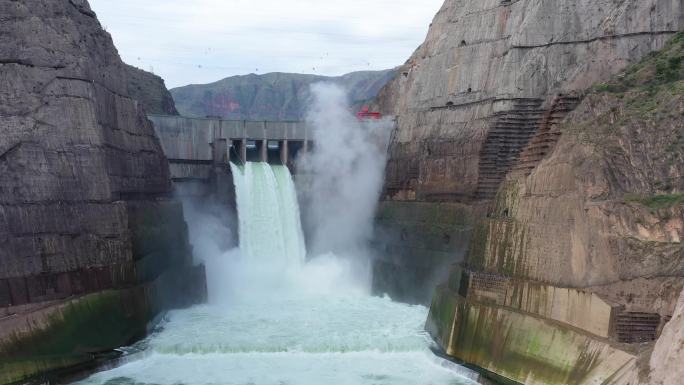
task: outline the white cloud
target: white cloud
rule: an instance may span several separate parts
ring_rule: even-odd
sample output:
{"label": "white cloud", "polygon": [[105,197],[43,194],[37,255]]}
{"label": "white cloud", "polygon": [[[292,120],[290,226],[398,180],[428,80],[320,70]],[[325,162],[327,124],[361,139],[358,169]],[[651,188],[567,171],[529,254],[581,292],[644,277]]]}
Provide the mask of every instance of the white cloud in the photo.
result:
{"label": "white cloud", "polygon": [[166,79],[169,88],[192,83],[207,83],[229,76],[248,73],[285,72],[313,73],[324,75],[340,75],[351,71],[389,68],[402,64],[424,39],[428,26],[444,0],[349,0],[343,1],[313,0],[90,0],[92,8],[96,11],[101,22],[112,35],[122,57],[128,63],[154,72]]}

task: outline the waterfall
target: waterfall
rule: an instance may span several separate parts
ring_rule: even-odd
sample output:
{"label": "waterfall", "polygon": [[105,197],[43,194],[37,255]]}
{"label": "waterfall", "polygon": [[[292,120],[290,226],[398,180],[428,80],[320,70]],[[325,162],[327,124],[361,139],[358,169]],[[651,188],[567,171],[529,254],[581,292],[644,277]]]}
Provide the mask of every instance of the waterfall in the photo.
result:
{"label": "waterfall", "polygon": [[240,248],[245,257],[255,260],[266,261],[282,268],[299,268],[305,261],[306,251],[295,187],[292,176],[286,166],[248,162],[243,166],[231,165],[235,188],[238,213]]}

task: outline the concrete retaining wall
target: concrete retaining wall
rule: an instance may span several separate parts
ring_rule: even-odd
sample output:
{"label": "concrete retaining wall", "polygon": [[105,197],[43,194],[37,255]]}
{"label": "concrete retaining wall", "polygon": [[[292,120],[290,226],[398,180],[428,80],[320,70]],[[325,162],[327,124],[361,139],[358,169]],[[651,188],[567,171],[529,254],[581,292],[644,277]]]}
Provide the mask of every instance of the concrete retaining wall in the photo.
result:
{"label": "concrete retaining wall", "polygon": [[518,383],[533,384],[609,384],[635,359],[633,355],[612,346],[606,341],[547,320],[513,310],[469,301],[444,286],[438,289],[433,301],[426,328],[448,355],[493,372]]}

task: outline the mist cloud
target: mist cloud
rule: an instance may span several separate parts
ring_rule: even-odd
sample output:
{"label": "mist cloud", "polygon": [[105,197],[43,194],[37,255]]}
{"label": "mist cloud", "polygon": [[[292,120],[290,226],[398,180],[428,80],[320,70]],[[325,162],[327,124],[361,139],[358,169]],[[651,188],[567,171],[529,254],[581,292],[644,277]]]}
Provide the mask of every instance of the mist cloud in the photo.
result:
{"label": "mist cloud", "polygon": [[298,164],[304,176],[304,186],[300,186],[309,241],[309,255],[332,253],[341,256],[357,256],[367,254],[366,250],[372,234],[374,216],[383,184],[387,145],[393,122],[388,120],[360,122],[349,110],[346,92],[337,85],[319,83],[312,86],[313,100],[306,119],[313,128],[314,147],[311,152],[300,157]]}

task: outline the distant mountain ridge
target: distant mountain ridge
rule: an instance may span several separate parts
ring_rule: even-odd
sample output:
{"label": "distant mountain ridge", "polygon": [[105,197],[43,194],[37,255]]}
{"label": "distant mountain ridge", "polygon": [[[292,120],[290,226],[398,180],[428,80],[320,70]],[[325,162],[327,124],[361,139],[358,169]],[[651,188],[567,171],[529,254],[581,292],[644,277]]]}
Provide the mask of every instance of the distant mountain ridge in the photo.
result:
{"label": "distant mountain ridge", "polygon": [[348,90],[351,105],[357,108],[366,102],[375,98],[381,88],[396,76],[396,69],[380,71],[367,71],[355,72],[337,77],[332,77],[304,74],[280,73],[270,73],[262,75],[253,74],[230,77],[213,83],[201,85],[190,85],[172,89],[171,93],[175,101],[176,107],[181,115],[191,117],[219,116],[226,119],[251,120],[299,120],[304,117],[310,94],[310,85],[319,82],[330,82],[341,86]]}

